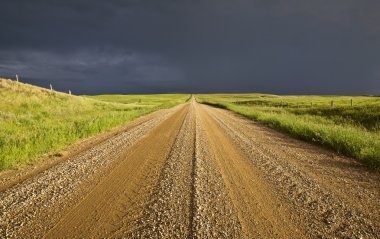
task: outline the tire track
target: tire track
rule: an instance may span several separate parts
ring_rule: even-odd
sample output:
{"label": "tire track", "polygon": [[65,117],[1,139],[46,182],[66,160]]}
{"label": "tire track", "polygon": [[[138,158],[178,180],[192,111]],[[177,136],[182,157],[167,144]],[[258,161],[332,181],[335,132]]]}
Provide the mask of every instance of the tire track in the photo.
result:
{"label": "tire track", "polygon": [[128,209],[135,205],[134,201],[129,200],[139,195],[141,190],[148,188],[156,182],[170,150],[186,115],[188,108],[187,106],[179,109],[165,121],[150,132],[149,136],[138,142],[124,155],[122,161],[97,185],[94,188],[84,199],[67,213],[56,226],[49,231],[45,238],[69,238],[100,237],[116,230],[121,219],[128,213]]}
{"label": "tire track", "polygon": [[[289,154],[285,154],[276,147],[265,147],[269,144],[278,145],[278,140],[274,143],[266,143],[273,138],[260,134],[268,134],[268,130],[258,127],[252,128],[252,124],[244,124],[244,120],[232,115],[225,111],[204,106],[209,113],[225,130],[230,137],[242,148],[251,159],[252,164],[260,173],[263,180],[271,182],[273,186],[282,196],[282,201],[286,203],[290,210],[296,212],[296,216],[302,219],[306,224],[306,229],[310,235],[314,235],[323,238],[378,238],[380,234],[379,228],[373,223],[379,222],[373,217],[380,214],[375,212],[380,212],[378,206],[373,205],[377,200],[367,201],[370,205],[365,205],[364,208],[372,207],[378,209],[374,212],[361,210],[353,204],[360,204],[360,200],[351,199],[347,200],[349,194],[346,193],[346,197],[342,197],[314,179],[317,175],[311,176],[300,167],[300,162],[294,161],[289,158]],[[372,195],[377,195],[376,183],[374,183],[372,189]],[[318,157],[322,154],[319,149],[317,156],[309,151],[309,157]],[[347,176],[351,174],[350,169],[345,172]],[[325,172],[329,171],[331,167],[326,167]],[[360,181],[356,181],[355,187],[360,184]],[[366,181],[371,180],[369,177]]]}
{"label": "tire track", "polygon": [[195,210],[192,228],[192,238],[242,238],[242,228],[233,204],[229,196],[221,174],[215,162],[215,156],[209,148],[210,142],[206,135],[210,129],[206,127],[202,119],[199,114],[199,111],[196,106],[196,137],[195,160],[195,174],[194,180],[195,194],[194,198]]}
{"label": "tire track", "polygon": [[192,160],[194,149],[194,118],[193,107],[189,105],[189,109],[169,153],[161,172],[149,195],[148,203],[138,209],[141,213],[141,217],[136,220],[137,227],[131,230],[128,220],[123,220],[122,224],[124,225],[115,232],[109,235],[108,237],[118,238],[122,237],[131,238],[184,238],[191,222],[191,174],[193,166]]}
{"label": "tire track", "polygon": [[306,238],[307,234],[302,229],[302,225],[301,220],[295,220],[294,216],[290,214],[288,210],[281,205],[281,201],[277,198],[275,193],[267,183],[257,176],[257,172],[249,162],[248,158],[244,154],[210,115],[204,110],[202,106],[199,106],[199,114],[203,121],[207,132],[206,136],[209,140],[209,147],[214,153],[214,160],[222,177],[220,180],[226,185],[225,189],[229,196],[233,207],[234,207],[239,220],[242,227],[242,231],[245,238]]}
{"label": "tire track", "polygon": [[[115,136],[114,136],[66,161],[63,162],[28,179],[21,183],[0,192],[0,237],[5,238],[39,238],[57,222],[65,211],[74,205],[96,185],[111,169],[117,165],[122,154],[130,147],[140,140],[150,131],[165,120],[180,108],[177,107],[172,109],[155,112],[153,118],[149,115],[145,117],[148,120]],[[3,182],[8,184],[9,179]]]}

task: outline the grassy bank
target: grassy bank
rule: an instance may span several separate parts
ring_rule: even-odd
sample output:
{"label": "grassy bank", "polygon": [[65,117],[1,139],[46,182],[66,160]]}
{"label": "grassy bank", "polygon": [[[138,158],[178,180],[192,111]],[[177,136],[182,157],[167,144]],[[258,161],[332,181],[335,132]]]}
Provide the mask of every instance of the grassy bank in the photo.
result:
{"label": "grassy bank", "polygon": [[202,103],[205,103],[231,110],[254,120],[260,121],[273,128],[279,129],[304,140],[322,145],[330,148],[340,153],[357,159],[371,168],[376,169],[380,169],[380,97],[372,97],[324,96],[288,96],[253,94],[217,94],[215,95],[197,95],[197,100]]}
{"label": "grassy bank", "polygon": [[141,95],[93,96],[89,97],[74,96],[8,80],[0,79],[0,170],[20,165],[37,160],[44,154],[56,152],[81,139],[107,130],[119,125],[124,124],[138,117],[159,109],[172,107],[187,100],[190,95]]}

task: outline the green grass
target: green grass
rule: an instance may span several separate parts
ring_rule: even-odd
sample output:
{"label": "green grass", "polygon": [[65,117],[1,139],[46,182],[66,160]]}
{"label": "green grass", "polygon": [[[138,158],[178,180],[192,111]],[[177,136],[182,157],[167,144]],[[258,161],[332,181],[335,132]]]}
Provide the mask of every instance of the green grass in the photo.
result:
{"label": "green grass", "polygon": [[[287,96],[256,94],[217,94],[213,95],[196,95],[198,102],[204,103],[231,110],[254,120],[260,121],[273,128],[279,129],[304,140],[325,146],[334,150],[339,153],[352,157],[362,162],[370,168],[375,169],[380,169],[380,97],[360,96],[351,97],[349,96]],[[334,107],[329,107],[332,100],[334,103]]]}
{"label": "green grass", "polygon": [[0,79],[0,169],[10,168],[41,159],[44,154],[56,152],[81,139],[110,129],[114,127],[128,122],[138,117],[160,109],[172,107],[189,99],[190,95],[117,95],[85,96],[74,96],[8,80]]}

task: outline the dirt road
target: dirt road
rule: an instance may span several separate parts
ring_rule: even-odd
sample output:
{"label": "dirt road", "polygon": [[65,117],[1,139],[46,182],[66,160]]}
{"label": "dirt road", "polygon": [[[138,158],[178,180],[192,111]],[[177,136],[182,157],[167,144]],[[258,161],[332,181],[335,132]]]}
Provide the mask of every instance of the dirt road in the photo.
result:
{"label": "dirt road", "polygon": [[0,194],[0,238],[7,238],[380,238],[380,177],[378,173],[370,172],[352,159],[344,158],[324,149],[296,140],[227,111],[198,104],[193,100],[188,103],[141,118],[122,131],[84,149],[79,153],[45,170],[11,183],[17,175],[7,175],[0,178],[3,188]]}

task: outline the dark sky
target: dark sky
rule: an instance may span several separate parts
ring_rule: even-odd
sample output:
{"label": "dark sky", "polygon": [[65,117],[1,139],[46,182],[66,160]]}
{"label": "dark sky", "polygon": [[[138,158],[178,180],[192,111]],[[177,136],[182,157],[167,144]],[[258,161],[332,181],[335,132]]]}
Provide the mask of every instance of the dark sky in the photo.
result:
{"label": "dark sky", "polygon": [[22,81],[48,87],[50,82],[58,90],[70,89],[77,94],[122,93],[217,92],[258,92],[288,94],[380,94],[380,0],[374,0],[101,0],[0,0],[0,76],[11,77],[18,73]]}

